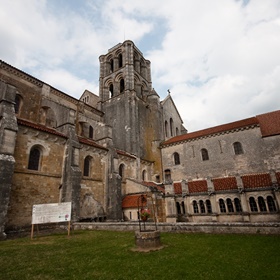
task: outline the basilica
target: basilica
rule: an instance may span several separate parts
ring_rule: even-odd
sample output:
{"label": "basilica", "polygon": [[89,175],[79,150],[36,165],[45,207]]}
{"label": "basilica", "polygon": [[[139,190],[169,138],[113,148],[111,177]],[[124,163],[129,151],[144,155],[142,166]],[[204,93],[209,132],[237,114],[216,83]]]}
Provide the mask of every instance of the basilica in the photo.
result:
{"label": "basilica", "polygon": [[146,206],[153,210],[153,218],[158,222],[186,223],[219,222],[279,222],[280,188],[280,111],[270,112],[245,119],[189,133],[185,127],[171,95],[162,100],[152,85],[151,64],[132,41],[127,40],[109,49],[107,53],[99,57],[100,65],[99,90],[98,95],[87,90],[77,99],[26,73],[0,60],[0,237],[4,239],[7,232],[31,227],[32,205],[63,202],[72,202],[72,221],[96,221],[100,222],[119,221],[137,221],[139,217],[139,196],[148,197]]}

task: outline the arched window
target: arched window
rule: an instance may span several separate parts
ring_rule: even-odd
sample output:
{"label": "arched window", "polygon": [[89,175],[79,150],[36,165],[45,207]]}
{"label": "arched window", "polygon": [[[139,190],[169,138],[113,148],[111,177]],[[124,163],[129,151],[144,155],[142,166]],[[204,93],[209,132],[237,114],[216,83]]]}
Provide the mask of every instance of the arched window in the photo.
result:
{"label": "arched window", "polygon": [[91,126],[89,126],[89,138],[93,139],[93,127]]}
{"label": "arched window", "polygon": [[175,165],[179,165],[180,163],[180,156],[176,151],[173,156],[174,158],[174,163]]}
{"label": "arched window", "polygon": [[92,157],[88,156],[84,159],[84,165],[83,176],[87,176],[87,178],[90,174],[91,158]]}
{"label": "arched window", "polygon": [[198,201],[193,201],[193,207],[194,213],[199,213],[197,202]]}
{"label": "arched window", "polygon": [[120,93],[122,93],[123,92],[125,87],[124,80],[125,79],[121,79],[120,82]]}
{"label": "arched window", "polygon": [[118,59],[119,68],[121,68],[123,65],[123,59],[122,54],[119,54]]}
{"label": "arched window", "polygon": [[234,199],[234,203],[236,211],[237,212],[242,212],[242,209],[240,201],[238,198],[236,198]]}
{"label": "arched window", "polygon": [[184,201],[181,202],[182,210],[183,214],[187,213],[185,211],[185,206]]}
{"label": "arched window", "polygon": [[143,170],[142,173],[142,180],[145,181],[146,181],[147,177],[146,179],[147,174],[145,173],[147,173],[146,170]]}
{"label": "arched window", "polygon": [[18,94],[16,94],[14,107],[15,111],[16,115],[17,114],[21,111],[20,110],[22,103],[22,99],[20,95]]}
{"label": "arched window", "polygon": [[113,72],[114,70],[114,62],[112,58],[110,61],[110,71]]}
{"label": "arched window", "polygon": [[234,144],[233,142],[234,151],[236,155],[243,154],[243,150],[242,145],[240,142],[235,142]]}
{"label": "arched window", "polygon": [[168,123],[169,122],[165,121],[165,136],[168,137]]}
{"label": "arched window", "polygon": [[181,213],[181,209],[180,204],[177,200],[176,204],[177,214],[180,215]]}
{"label": "arched window", "polygon": [[212,212],[212,210],[211,201],[207,199],[206,202],[207,213],[211,214]]}
{"label": "arched window", "polygon": [[110,84],[109,89],[110,97],[111,99],[114,95],[114,93],[113,84]]}
{"label": "arched window", "polygon": [[222,213],[226,213],[226,209],[225,204],[223,199],[219,199],[219,205],[221,214]]}
{"label": "arched window", "polygon": [[155,178],[157,183],[160,183],[160,175],[156,175]]}
{"label": "arched window", "polygon": [[234,210],[232,202],[230,198],[226,199],[226,200],[228,211],[229,212],[231,213],[235,211]]}
{"label": "arched window", "polygon": [[199,201],[200,211],[201,213],[205,213],[205,206],[203,201],[201,200]]}
{"label": "arched window", "polygon": [[176,128],[176,136],[180,135],[179,134],[179,130],[177,126]]}
{"label": "arched window", "polygon": [[33,170],[39,170],[40,166],[41,150],[38,146],[33,146],[30,151],[28,165],[28,169]]}
{"label": "arched window", "polygon": [[124,175],[124,168],[125,168],[124,164],[120,164],[119,169],[119,174],[123,179]]}
{"label": "arched window", "polygon": [[266,212],[267,210],[265,202],[263,197],[259,196],[258,198],[258,202],[259,208],[261,212]]}
{"label": "arched window", "polygon": [[174,119],[170,118],[170,135],[173,136],[174,125],[173,120]]}
{"label": "arched window", "polygon": [[270,212],[275,212],[277,210],[276,207],[275,203],[272,197],[273,196],[267,196],[267,200],[268,208]]}
{"label": "arched window", "polygon": [[209,157],[207,149],[201,149],[201,154],[203,162],[204,161],[209,160]]}
{"label": "arched window", "polygon": [[258,210],[256,202],[254,198],[252,197],[249,198],[249,203],[251,211],[252,212],[258,212]]}
{"label": "arched window", "polygon": [[171,173],[170,169],[167,169],[163,172],[165,172],[165,181],[168,182],[166,183],[171,182]]}

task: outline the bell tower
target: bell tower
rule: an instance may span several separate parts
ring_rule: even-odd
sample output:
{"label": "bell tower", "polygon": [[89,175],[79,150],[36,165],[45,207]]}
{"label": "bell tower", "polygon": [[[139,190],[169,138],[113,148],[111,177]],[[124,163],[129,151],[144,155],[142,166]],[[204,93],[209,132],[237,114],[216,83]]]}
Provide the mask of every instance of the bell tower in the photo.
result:
{"label": "bell tower", "polygon": [[120,43],[114,47],[108,50],[108,54],[100,56],[100,95],[102,102],[105,102],[128,91],[134,91],[139,98],[144,98],[151,89],[151,80],[150,61],[146,60],[141,52],[137,48],[132,41],[126,41],[122,44]]}
{"label": "bell tower", "polygon": [[133,42],[128,40],[108,50],[108,54],[100,56],[100,74],[99,87],[100,91],[101,107],[105,114],[105,122],[112,127],[112,134],[114,146],[118,149],[131,153],[141,158],[153,161],[153,156],[151,153],[151,144],[154,140],[158,140],[162,139],[162,121],[159,96],[152,88],[150,61],[145,59],[139,49],[135,46]]}

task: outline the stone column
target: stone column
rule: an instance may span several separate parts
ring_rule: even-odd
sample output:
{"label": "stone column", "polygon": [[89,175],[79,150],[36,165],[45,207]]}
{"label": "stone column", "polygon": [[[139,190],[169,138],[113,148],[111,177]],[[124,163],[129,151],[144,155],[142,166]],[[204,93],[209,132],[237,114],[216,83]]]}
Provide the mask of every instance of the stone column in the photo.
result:
{"label": "stone column", "polygon": [[80,198],[81,182],[82,174],[81,170],[79,166],[79,160],[80,146],[78,138],[76,133],[74,124],[75,120],[75,110],[70,110],[66,119],[66,123],[60,127],[61,131],[69,137],[66,144],[65,151],[62,180],[61,184],[62,188],[61,201],[64,202],[72,202],[72,221],[79,221],[80,203]]}
{"label": "stone column", "polygon": [[108,190],[107,195],[107,220],[116,221],[120,221],[122,218],[122,196],[121,191],[122,181],[122,177],[119,175],[117,170],[114,170],[114,152],[113,148],[112,148],[108,155],[108,159],[109,163],[108,165],[109,173],[108,185],[107,190]]}
{"label": "stone column", "polygon": [[242,180],[239,174],[237,174],[236,177],[238,189],[240,194],[240,198],[242,210],[243,220],[245,222],[249,222],[250,220],[249,209],[248,207],[247,196],[244,190],[244,188]]}
{"label": "stone column", "polygon": [[[172,222],[170,223],[176,222],[176,213],[175,200],[173,195],[167,194],[165,199],[166,203],[166,222]],[[174,194],[174,189],[173,192]]]}
{"label": "stone column", "polygon": [[10,200],[10,195],[12,184],[12,177],[13,177],[15,161],[14,156],[14,151],[16,140],[16,134],[18,129],[16,117],[14,107],[14,102],[16,95],[16,88],[12,86],[0,81],[0,120],[1,118],[0,127],[0,240],[5,239],[6,235],[4,231],[9,202]]}

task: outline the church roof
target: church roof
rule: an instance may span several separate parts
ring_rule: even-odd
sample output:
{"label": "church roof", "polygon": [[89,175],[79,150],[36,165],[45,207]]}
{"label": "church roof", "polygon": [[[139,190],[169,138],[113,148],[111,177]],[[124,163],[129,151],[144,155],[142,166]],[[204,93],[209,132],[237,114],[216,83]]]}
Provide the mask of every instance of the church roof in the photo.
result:
{"label": "church roof", "polygon": [[160,102],[162,105],[163,105],[169,101],[171,102],[175,109],[179,117],[182,124],[183,124],[183,121],[179,112],[176,106],[170,93]]}
{"label": "church roof", "polygon": [[272,181],[269,173],[259,173],[257,174],[252,174],[241,176],[244,188],[247,189],[252,188],[256,188],[271,187],[272,185]]}
{"label": "church roof", "polygon": [[196,181],[192,181],[188,182],[188,185],[189,193],[204,193],[208,191],[207,185],[207,181],[205,180],[194,180]]}
{"label": "church roof", "polygon": [[55,135],[65,138],[69,138],[66,135],[52,128],[48,127],[45,126],[37,123],[33,123],[23,119],[18,118],[17,121],[19,125],[21,125],[32,128],[38,130],[42,131]]}
{"label": "church roof", "polygon": [[165,191],[164,185],[162,184],[157,184],[153,182],[151,182],[143,181],[142,184],[143,185],[150,188],[156,188],[158,192],[159,191],[164,193]]}
{"label": "church roof", "polygon": [[120,154],[118,155],[129,157],[133,159],[137,159],[135,158],[137,157],[125,151],[121,150],[116,150],[117,154]]}
{"label": "church roof", "polygon": [[257,118],[260,124],[261,132],[263,137],[271,136],[280,134],[280,110],[272,112],[270,112],[265,114],[257,115]]}
{"label": "church roof", "polygon": [[238,188],[236,177],[224,177],[222,178],[213,178],[212,180],[214,188],[215,191],[232,190],[237,190]]}
{"label": "church roof", "polygon": [[[142,194],[138,194],[134,195],[128,195],[123,198],[122,203],[122,208],[138,208],[139,205],[140,207],[140,198]],[[145,202],[143,206],[146,206],[146,204]],[[146,195],[143,196],[146,198]]]}
{"label": "church roof", "polygon": [[79,141],[80,143],[95,147],[101,149],[108,151],[108,149],[98,144],[94,141],[90,139],[84,138],[80,136],[78,136]]}
{"label": "church roof", "polygon": [[278,185],[280,185],[280,172],[276,172],[276,177]]}
{"label": "church roof", "polygon": [[280,110],[276,111],[241,120],[209,128],[189,133],[188,133],[173,137],[162,143],[162,146],[167,146],[200,138],[208,137],[221,134],[232,131],[236,131],[250,128],[258,126],[261,128],[262,137],[266,137],[280,134]]}
{"label": "church roof", "polygon": [[181,182],[178,182],[173,184],[174,188],[174,193],[178,195],[182,194],[182,186]]}

